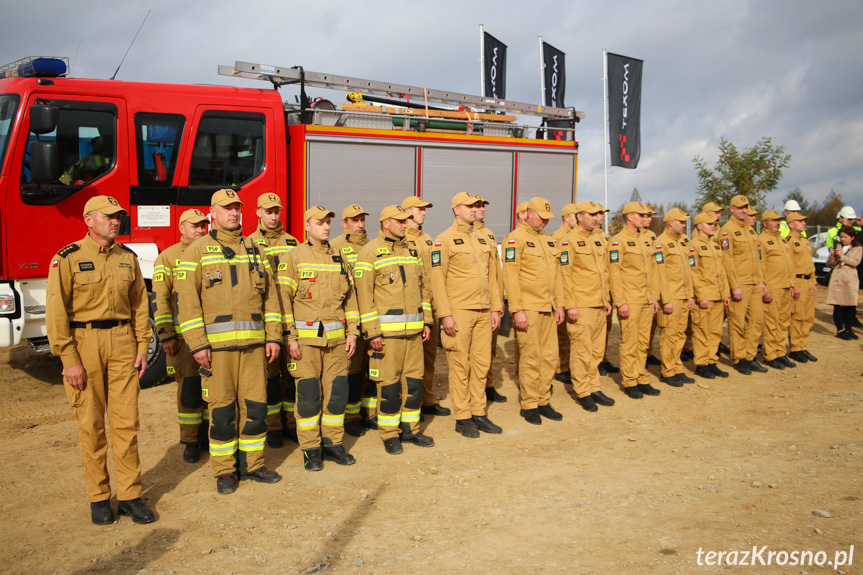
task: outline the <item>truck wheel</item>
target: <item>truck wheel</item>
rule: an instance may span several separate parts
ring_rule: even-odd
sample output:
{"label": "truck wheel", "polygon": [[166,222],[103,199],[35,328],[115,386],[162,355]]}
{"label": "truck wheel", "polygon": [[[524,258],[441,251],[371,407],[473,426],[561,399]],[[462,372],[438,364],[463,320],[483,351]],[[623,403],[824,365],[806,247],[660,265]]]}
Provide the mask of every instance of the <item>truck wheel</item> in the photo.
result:
{"label": "truck wheel", "polygon": [[144,389],[156,386],[164,382],[167,376],[166,355],[162,350],[161,343],[156,333],[154,320],[150,317],[150,326],[153,331],[151,339],[148,345],[147,364],[147,368],[144,374],[140,379],[139,383],[141,388]]}

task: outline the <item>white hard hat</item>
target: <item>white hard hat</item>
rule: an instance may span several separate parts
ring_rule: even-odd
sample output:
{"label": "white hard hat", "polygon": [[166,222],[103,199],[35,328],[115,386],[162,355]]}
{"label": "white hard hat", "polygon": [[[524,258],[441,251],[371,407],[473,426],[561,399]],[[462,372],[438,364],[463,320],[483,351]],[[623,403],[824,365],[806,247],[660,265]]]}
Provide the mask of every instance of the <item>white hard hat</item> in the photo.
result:
{"label": "white hard hat", "polygon": [[784,211],[802,211],[801,207],[797,201],[792,199],[787,201],[784,206]]}
{"label": "white hard hat", "polygon": [[849,206],[844,206],[839,212],[837,217],[843,218],[854,219],[856,218],[856,214],[853,208]]}

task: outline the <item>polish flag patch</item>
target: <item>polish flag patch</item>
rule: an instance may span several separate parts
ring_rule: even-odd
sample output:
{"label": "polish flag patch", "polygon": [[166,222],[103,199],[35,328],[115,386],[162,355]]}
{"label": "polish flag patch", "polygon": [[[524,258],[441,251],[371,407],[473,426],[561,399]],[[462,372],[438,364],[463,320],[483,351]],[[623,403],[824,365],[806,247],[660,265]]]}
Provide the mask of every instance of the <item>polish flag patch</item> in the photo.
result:
{"label": "polish flag patch", "polygon": [[564,240],[562,243],[562,245],[567,246],[565,245],[569,245],[569,242]]}
{"label": "polish flag patch", "polygon": [[54,268],[58,267],[59,263],[59,260],[53,260],[52,264],[52,268]]}
{"label": "polish flag patch", "polygon": [[436,241],[435,244],[435,246],[440,247],[442,244],[442,242],[438,241]]}
{"label": "polish flag patch", "polygon": [[509,239],[511,240],[508,240],[508,244],[514,244],[517,242],[513,239]]}
{"label": "polish flag patch", "polygon": [[612,245],[615,246],[619,245],[619,242],[618,241],[614,241],[613,240]]}

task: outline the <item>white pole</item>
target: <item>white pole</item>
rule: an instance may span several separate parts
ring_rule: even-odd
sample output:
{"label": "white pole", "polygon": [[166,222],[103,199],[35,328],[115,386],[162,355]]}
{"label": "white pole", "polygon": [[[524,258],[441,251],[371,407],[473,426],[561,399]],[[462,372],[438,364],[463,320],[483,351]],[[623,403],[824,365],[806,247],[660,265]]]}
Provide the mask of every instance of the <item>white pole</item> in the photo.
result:
{"label": "white pole", "polygon": [[485,92],[484,69],[485,63],[484,40],[484,28],[482,24],[480,24],[480,50],[481,54],[480,63],[480,73],[481,87],[480,94],[485,98]]}
{"label": "white pole", "polygon": [[[609,125],[608,79],[607,54],[607,50],[603,49],[603,74],[604,102],[604,137],[605,141],[604,156],[605,165],[604,172],[604,205],[606,209],[610,209],[608,201],[608,160],[610,152]],[[604,224],[604,230],[606,234],[608,233],[609,219],[606,218]]]}
{"label": "white pole", "polygon": [[544,69],[544,54],[542,37],[540,34],[539,38],[540,56],[540,64],[541,92],[540,105],[545,106],[545,92]]}

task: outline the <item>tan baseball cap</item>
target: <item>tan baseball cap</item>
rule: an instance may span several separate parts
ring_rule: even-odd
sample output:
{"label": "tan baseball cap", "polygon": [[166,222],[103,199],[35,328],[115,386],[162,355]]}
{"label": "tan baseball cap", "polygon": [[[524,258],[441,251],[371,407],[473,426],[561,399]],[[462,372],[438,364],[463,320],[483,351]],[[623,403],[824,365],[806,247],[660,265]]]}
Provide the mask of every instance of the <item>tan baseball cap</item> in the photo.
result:
{"label": "tan baseball cap", "polygon": [[698,225],[702,223],[710,223],[714,224],[718,222],[719,218],[710,215],[704,212],[700,212],[694,219],[694,225]]}
{"label": "tan baseball cap", "polygon": [[690,215],[685,212],[681,209],[675,206],[666,212],[663,218],[663,222],[667,222],[671,220],[686,221],[690,219]]}
{"label": "tan baseball cap", "polygon": [[128,211],[123,208],[116,199],[111,196],[98,195],[93,197],[86,202],[83,213],[85,215],[93,211],[97,211],[108,216],[122,212],[124,215],[128,215]]}
{"label": "tan baseball cap", "polygon": [[652,208],[649,204],[645,203],[641,203],[642,206],[644,210],[645,211],[641,213],[645,213],[650,215],[654,215],[658,213],[657,211]]}
{"label": "tan baseball cap", "polygon": [[625,215],[626,214],[634,213],[643,214],[649,213],[646,208],[642,203],[633,201],[625,204],[623,208],[621,213]]}
{"label": "tan baseball cap", "polygon": [[207,217],[200,210],[196,209],[190,209],[183,212],[180,217],[179,223],[189,222],[195,224],[205,221],[207,221]]}
{"label": "tan baseball cap", "polygon": [[490,203],[490,202],[481,196],[479,196],[480,200],[482,201],[484,205],[489,205]]}
{"label": "tan baseball cap", "polygon": [[747,197],[742,195],[734,196],[730,202],[730,205],[734,207],[743,207],[751,204],[750,203]]}
{"label": "tan baseball cap", "polygon": [[303,220],[307,222],[312,219],[321,220],[325,219],[327,216],[331,217],[335,217],[335,213],[326,209],[325,207],[319,206],[313,206],[305,211]]}
{"label": "tan baseball cap", "polygon": [[806,220],[808,216],[800,212],[794,212],[785,217],[787,222],[791,222],[795,221]]}
{"label": "tan baseball cap", "polygon": [[529,202],[525,201],[520,203],[519,203],[516,208],[516,213],[520,213],[525,211],[529,208],[528,207]]}
{"label": "tan baseball cap", "polygon": [[381,213],[380,217],[380,221],[391,219],[402,220],[413,219],[412,215],[406,213],[402,207],[397,205],[391,205],[384,208]]}
{"label": "tan baseball cap", "polygon": [[701,208],[701,212],[711,211],[715,211],[720,212],[725,210],[725,208],[721,206],[714,202],[709,202]]}
{"label": "tan baseball cap", "polygon": [[754,215],[756,215],[760,212],[754,208],[754,207],[750,205],[748,209],[747,214],[751,216]]}
{"label": "tan baseball cap", "polygon": [[239,203],[240,205],[244,205],[235,191],[231,189],[221,189],[214,193],[211,199],[211,206],[217,205],[226,206],[235,203]]}
{"label": "tan baseball cap", "polygon": [[591,201],[585,200],[574,206],[574,211],[571,213],[578,213],[585,212],[590,214],[594,214],[606,211],[602,205],[598,203]]}
{"label": "tan baseball cap", "polygon": [[[575,203],[570,203],[563,206],[561,210],[561,217],[563,217],[571,214],[575,214],[579,212]],[[586,202],[581,202],[582,205]]]}
{"label": "tan baseball cap", "polygon": [[478,202],[482,202],[484,201],[481,196],[476,195],[466,192],[458,192],[454,197],[452,201],[452,208],[456,207],[460,205],[472,205]]}
{"label": "tan baseball cap", "polygon": [[784,218],[774,210],[768,210],[763,213],[761,217],[761,221],[768,220],[780,220]]}
{"label": "tan baseball cap", "polygon": [[546,219],[555,218],[551,210],[551,205],[546,199],[539,197],[535,197],[528,201],[528,208],[534,210],[541,218]]}
{"label": "tan baseball cap", "polygon": [[357,204],[347,206],[342,213],[342,219],[353,218],[357,217],[360,215],[371,215],[364,210],[361,206]]}
{"label": "tan baseball cap", "polygon": [[282,207],[282,204],[278,196],[274,193],[264,193],[258,197],[257,202],[257,206],[260,208],[267,209],[275,207]]}
{"label": "tan baseball cap", "polygon": [[428,202],[417,196],[409,196],[404,199],[401,205],[401,207],[405,209],[413,207],[428,208],[434,207],[432,203]]}

